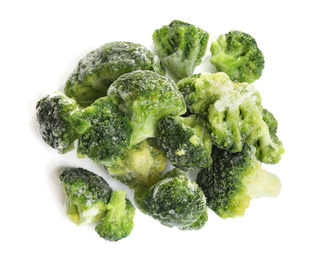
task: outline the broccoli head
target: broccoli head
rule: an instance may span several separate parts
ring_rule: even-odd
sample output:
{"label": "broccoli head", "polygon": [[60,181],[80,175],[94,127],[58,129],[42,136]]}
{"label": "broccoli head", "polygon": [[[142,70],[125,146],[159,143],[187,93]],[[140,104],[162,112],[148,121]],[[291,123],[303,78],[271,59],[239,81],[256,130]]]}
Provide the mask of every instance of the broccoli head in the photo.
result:
{"label": "broccoli head", "polygon": [[74,168],[68,167],[63,169],[59,176],[59,179],[65,194],[65,206],[67,215],[71,221],[78,225],[81,225],[93,223],[102,219],[105,215],[107,207],[111,194],[112,190],[106,181],[101,177],[89,171],[82,168]]}
{"label": "broccoli head", "polygon": [[131,142],[132,145],[136,144],[147,138],[155,137],[155,133],[156,123],[161,119],[169,115],[179,115],[186,112],[186,106],[183,98],[177,88],[176,84],[171,80],[151,71],[135,71],[121,76],[111,85],[108,91],[108,95],[133,124],[133,134]]}
{"label": "broccoli head", "polygon": [[187,117],[169,116],[161,120],[157,125],[157,134],[158,144],[161,150],[163,150],[171,163],[176,167],[185,171],[198,169],[208,167],[212,162],[211,154],[212,146],[212,142],[211,135],[204,122],[195,115],[193,114]]}
{"label": "broccoli head", "polygon": [[142,187],[135,190],[134,198],[137,206],[142,212],[160,221],[161,224],[170,227],[176,227],[182,230],[199,229],[204,225],[206,221],[205,213],[206,207],[206,200],[202,191],[195,182],[191,181],[182,170],[176,168],[163,174],[159,182],[149,188]]}
{"label": "broccoli head", "polygon": [[264,56],[261,51],[258,47],[255,39],[251,35],[237,30],[233,30],[228,33],[220,35],[217,40],[213,41],[210,49],[212,56],[210,62],[215,66],[217,70],[227,73],[233,81],[253,83],[253,82],[261,77],[264,66]]}
{"label": "broccoli head", "polygon": [[212,152],[213,164],[207,168],[201,169],[197,176],[196,181],[205,194],[207,201],[207,206],[210,208],[222,218],[232,218],[244,216],[245,211],[249,206],[251,199],[265,196],[274,197],[279,195],[281,188],[281,184],[279,179],[276,175],[269,173],[261,168],[261,163],[255,158],[255,148],[245,144],[241,152],[234,153],[214,146]]}
{"label": "broccoli head", "polygon": [[46,96],[41,99],[37,103],[36,108],[36,112],[37,120],[39,127],[39,131],[44,141],[50,146],[55,149],[60,153],[63,154],[73,149],[74,149],[74,142],[79,136],[77,132],[73,129],[70,123],[70,119],[71,115],[74,111],[78,110],[78,106],[74,100],[67,97],[60,92],[56,92],[56,93]]}
{"label": "broccoli head", "polygon": [[107,165],[112,164],[120,157],[125,148],[129,147],[132,135],[132,124],[118,109],[112,102],[111,98],[107,97],[101,97],[92,104],[84,109],[73,114],[71,120],[72,125],[81,135],[78,141],[77,154],[79,158],[90,157],[95,163],[99,163]]}
{"label": "broccoli head", "polygon": [[120,75],[137,70],[150,70],[165,76],[166,72],[157,55],[149,50],[141,44],[123,41],[117,41],[108,43],[93,51],[92,51],[80,60],[78,65],[69,78],[66,83],[65,92],[67,96],[75,98],[79,104],[86,106],[91,104],[97,99],[106,95],[108,88]]}
{"label": "broccoli head", "polygon": [[105,166],[106,170],[113,178],[118,180],[127,185],[133,189],[137,188],[140,184],[149,187],[156,183],[159,179],[160,174],[159,173],[163,171],[166,165],[166,161],[167,159],[163,152],[159,150],[156,146],[151,140],[147,139],[129,148],[125,149],[119,159],[113,164],[109,166]]}
{"label": "broccoli head", "polygon": [[209,38],[209,34],[205,31],[191,24],[177,20],[173,20],[169,25],[166,25],[161,28],[156,30],[153,34],[153,40],[155,47],[157,53],[164,64],[170,71],[177,80],[181,79],[192,75],[196,66],[200,65],[205,54]]}
{"label": "broccoli head", "polygon": [[135,214],[135,209],[130,200],[126,199],[126,191],[122,190],[117,191],[113,191],[109,202],[107,206],[107,211],[106,215],[102,219],[100,223],[95,227],[96,232],[100,235],[100,237],[108,241],[114,242],[129,236],[133,229],[134,225],[133,221]]}

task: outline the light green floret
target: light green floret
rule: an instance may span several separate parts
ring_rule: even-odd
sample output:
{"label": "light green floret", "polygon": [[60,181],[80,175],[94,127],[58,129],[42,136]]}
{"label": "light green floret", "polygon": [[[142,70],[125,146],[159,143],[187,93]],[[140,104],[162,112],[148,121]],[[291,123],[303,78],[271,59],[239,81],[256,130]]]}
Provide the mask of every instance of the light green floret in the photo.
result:
{"label": "light green floret", "polygon": [[159,180],[160,174],[165,168],[167,159],[163,152],[159,150],[156,146],[150,139],[144,140],[130,148],[125,149],[119,159],[113,164],[105,167],[108,172],[113,178],[118,180],[127,185],[131,188],[134,189],[141,185],[149,187],[156,183]]}
{"label": "light green floret", "polygon": [[205,125],[206,123],[195,115],[194,114],[187,117],[176,117],[170,116],[163,119],[157,124],[157,136],[159,147],[163,150],[171,164],[180,169],[186,171],[204,168],[209,166],[212,162],[211,155],[212,143],[211,134]]}
{"label": "light green floret", "polygon": [[122,190],[117,191],[112,192],[110,201],[107,206],[107,210],[105,216],[101,221],[95,228],[96,232],[98,233],[100,237],[108,241],[114,242],[124,238],[128,237],[133,230],[134,224],[133,220],[135,215],[135,209],[130,200],[126,199],[126,191]]}
{"label": "light green floret", "polygon": [[191,24],[177,20],[173,20],[169,25],[165,25],[161,28],[156,30],[153,34],[153,40],[155,47],[157,53],[164,64],[170,71],[177,80],[187,77],[193,74],[195,67],[201,64],[202,59],[205,54],[209,38],[209,34],[205,31]]}
{"label": "light green floret", "polygon": [[126,73],[138,70],[150,70],[165,76],[166,72],[157,55],[149,50],[141,44],[123,41],[116,41],[104,45],[89,53],[79,61],[78,65],[69,78],[65,87],[65,92],[67,96],[75,98],[79,104],[85,106],[89,105],[99,98],[105,96],[110,85],[114,81],[120,76]]}
{"label": "light green floret", "polygon": [[93,173],[82,168],[75,168],[67,167],[60,173],[59,178],[61,184],[65,194],[65,201],[66,213],[69,219],[77,225],[81,225],[90,224],[101,220],[105,216],[107,207],[112,190],[106,181],[101,177]]}
{"label": "light green floret", "polygon": [[133,125],[133,134],[131,142],[131,146],[138,143],[145,139],[155,137],[155,128],[158,121],[163,118],[169,115],[180,115],[186,112],[186,106],[183,98],[177,88],[176,84],[170,79],[164,77],[154,72],[148,71],[135,71],[121,76],[111,85],[108,91],[108,95],[119,108],[132,123]]}

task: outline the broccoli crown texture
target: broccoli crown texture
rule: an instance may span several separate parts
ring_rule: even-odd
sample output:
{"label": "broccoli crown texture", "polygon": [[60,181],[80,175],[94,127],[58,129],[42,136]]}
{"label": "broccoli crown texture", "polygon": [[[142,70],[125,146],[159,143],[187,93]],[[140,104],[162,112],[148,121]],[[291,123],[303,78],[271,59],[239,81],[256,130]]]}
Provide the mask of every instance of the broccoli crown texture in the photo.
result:
{"label": "broccoli crown texture", "polygon": [[129,148],[125,149],[119,159],[113,164],[109,166],[105,166],[106,170],[113,178],[118,180],[127,185],[131,188],[134,189],[141,185],[146,185],[144,186],[150,187],[158,181],[160,176],[159,173],[163,171],[166,165],[167,159],[163,152],[159,150],[156,146],[151,140],[147,139]]}
{"label": "broccoli crown texture", "polygon": [[65,194],[65,206],[67,215],[71,221],[78,225],[90,224],[100,220],[104,217],[111,194],[112,190],[106,181],[101,177],[83,168],[76,168],[68,167],[63,169],[59,176],[59,179]]}
{"label": "broccoli crown texture", "polygon": [[95,228],[96,232],[105,240],[114,242],[129,236],[133,229],[134,225],[133,221],[135,214],[135,209],[130,200],[125,198],[126,192],[127,191],[121,190],[117,191],[113,191],[111,195],[110,201],[107,206],[107,212],[105,216],[101,221]]}
{"label": "broccoli crown texture", "polygon": [[44,141],[50,146],[58,151],[58,152],[63,154],[73,149],[74,147],[74,142],[79,136],[77,132],[71,127],[70,120],[70,115],[79,108],[74,100],[67,97],[60,92],[56,92],[56,93],[46,96],[41,99],[37,102],[36,108],[36,112],[37,120],[39,127],[39,131]]}
{"label": "broccoli crown texture", "polygon": [[207,206],[210,208],[222,218],[235,217],[240,217],[244,215],[245,211],[248,207],[252,198],[267,196],[277,196],[282,188],[278,177],[261,169],[261,163],[255,158],[255,148],[245,144],[241,152],[235,153],[222,149],[218,148],[214,146],[212,152],[213,163],[210,167],[203,169],[198,173],[196,181],[205,194],[207,201]]}
{"label": "broccoli crown texture", "polygon": [[149,50],[141,44],[123,41],[118,41],[105,44],[95,50],[90,52],[80,60],[78,65],[69,78],[66,83],[65,92],[67,96],[75,98],[80,105],[89,105],[97,99],[106,95],[108,88],[120,75],[137,70],[150,70],[165,76],[166,72],[157,55]]}
{"label": "broccoli crown texture", "polygon": [[135,201],[137,206],[143,213],[147,214],[160,221],[161,224],[171,227],[178,227],[179,229],[186,230],[188,226],[192,225],[195,221],[200,221],[189,229],[196,229],[202,227],[204,224],[204,220],[199,220],[200,217],[202,217],[206,208],[206,200],[202,191],[197,184],[189,179],[184,172],[176,168],[162,175],[161,180],[151,187],[146,189],[142,188],[140,190],[136,190],[135,195]]}
{"label": "broccoli crown texture", "polygon": [[108,165],[114,163],[121,155],[125,148],[129,147],[132,135],[132,124],[118,109],[112,102],[112,100],[108,97],[102,97],[97,100],[91,105],[80,111],[73,113],[71,121],[72,125],[81,135],[78,142],[77,152],[78,158],[88,157],[97,163]]}
{"label": "broccoli crown texture", "polygon": [[198,169],[208,167],[212,162],[211,154],[212,144],[211,134],[207,129],[204,122],[196,117],[194,114],[187,117],[177,117],[169,116],[161,120],[157,125],[157,137],[159,146],[164,152],[172,164],[176,167],[185,171]]}
{"label": "broccoli crown texture", "polygon": [[133,124],[133,136],[131,142],[132,145],[136,144],[147,138],[155,137],[155,133],[156,123],[161,119],[169,115],[179,115],[186,112],[186,106],[183,98],[177,88],[176,84],[171,80],[151,71],[142,71],[142,70],[125,74],[119,77],[110,87],[108,91],[108,95]]}
{"label": "broccoli crown texture", "polygon": [[165,25],[161,28],[156,30],[153,34],[153,40],[155,47],[157,53],[164,64],[168,68],[175,78],[180,79],[190,76],[194,71],[195,67],[201,64],[202,60],[201,60],[205,54],[209,38],[209,34],[205,31],[191,24],[177,20],[173,20],[169,25]]}
{"label": "broccoli crown texture", "polygon": [[228,74],[233,81],[253,83],[253,82],[261,77],[264,66],[264,56],[261,51],[258,47],[256,41],[251,35],[237,30],[233,30],[228,33],[220,35],[217,40],[212,42],[210,49],[212,56],[210,62],[215,66],[218,71],[222,71]]}

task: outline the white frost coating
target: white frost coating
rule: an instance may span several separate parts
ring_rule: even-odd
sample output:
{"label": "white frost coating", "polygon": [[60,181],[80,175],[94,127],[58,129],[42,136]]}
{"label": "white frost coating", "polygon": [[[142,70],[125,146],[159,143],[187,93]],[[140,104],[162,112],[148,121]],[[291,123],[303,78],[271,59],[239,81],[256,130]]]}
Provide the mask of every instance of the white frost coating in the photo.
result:
{"label": "white frost coating", "polygon": [[153,199],[154,197],[154,200],[157,195],[159,188],[163,185],[173,180],[173,178],[167,178],[163,180],[158,183],[155,187],[153,191]]}
{"label": "white frost coating", "polygon": [[100,211],[98,207],[99,206],[95,206],[93,207],[88,210],[81,212],[80,213],[80,217],[81,219],[85,219],[85,221],[80,225],[84,225],[92,223],[92,222],[99,212]]}

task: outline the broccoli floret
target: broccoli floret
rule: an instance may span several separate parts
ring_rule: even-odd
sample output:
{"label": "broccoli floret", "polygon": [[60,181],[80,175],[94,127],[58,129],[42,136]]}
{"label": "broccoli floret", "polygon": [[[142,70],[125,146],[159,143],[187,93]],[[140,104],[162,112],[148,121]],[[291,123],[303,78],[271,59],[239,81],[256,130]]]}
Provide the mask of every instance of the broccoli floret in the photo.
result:
{"label": "broccoli floret", "polygon": [[59,176],[59,179],[65,194],[65,201],[66,213],[70,220],[71,221],[78,225],[83,225],[93,223],[102,219],[105,215],[107,207],[111,194],[112,190],[106,181],[101,177],[89,171],[82,168],[74,168],[68,167],[63,169]]}
{"label": "broccoli floret", "polygon": [[78,141],[77,152],[78,158],[90,157],[95,163],[109,165],[113,164],[121,155],[125,148],[129,147],[132,135],[132,124],[118,109],[112,102],[111,98],[107,97],[102,97],[97,100],[91,105],[80,111],[76,112],[72,115],[71,121],[72,125],[81,135]]}
{"label": "broccoli floret", "polygon": [[251,35],[237,30],[233,30],[228,33],[220,35],[217,40],[212,42],[210,49],[212,56],[210,62],[215,66],[217,70],[227,73],[233,81],[253,83],[253,82],[261,77],[264,66],[264,56],[261,51],[258,47],[255,39]]}
{"label": "broccoli floret", "polygon": [[155,47],[157,53],[164,64],[170,71],[177,80],[187,77],[192,75],[196,66],[200,65],[205,54],[209,38],[209,34],[205,31],[191,24],[177,20],[173,20],[169,25],[166,25],[161,28],[156,30],[153,34],[153,40]]}
{"label": "broccoli floret", "polygon": [[281,188],[281,184],[279,178],[275,175],[269,173],[261,168],[261,163],[255,158],[255,148],[245,144],[241,152],[235,153],[222,149],[218,148],[214,146],[212,153],[213,163],[210,167],[203,169],[198,173],[196,181],[203,191],[207,200],[207,206],[210,208],[222,218],[231,218],[243,216],[250,203],[251,199],[266,196],[274,197],[279,195]]}
{"label": "broccoli floret", "polygon": [[131,146],[138,143],[145,139],[155,137],[155,133],[156,123],[161,119],[169,115],[179,115],[186,112],[186,106],[183,98],[177,88],[176,84],[171,80],[151,71],[135,71],[121,76],[111,85],[108,91],[108,95],[133,124],[133,136],[131,142]]}
{"label": "broccoli floret", "polygon": [[193,170],[208,167],[212,162],[211,154],[212,144],[211,134],[206,127],[204,122],[195,115],[194,114],[187,117],[177,117],[169,116],[161,120],[157,125],[157,137],[159,146],[165,153],[172,165],[185,171]]}
{"label": "broccoli floret", "polygon": [[149,187],[156,183],[159,179],[159,173],[163,171],[166,165],[166,161],[167,159],[163,152],[159,150],[156,146],[150,139],[144,140],[130,148],[125,149],[119,159],[113,164],[105,167],[108,172],[113,178],[118,180],[127,185],[133,189],[137,188],[140,184]]}
{"label": "broccoli floret", "polygon": [[78,110],[78,106],[74,100],[67,97],[59,92],[57,92],[51,95],[48,95],[38,101],[36,107],[36,112],[37,120],[39,127],[39,131],[42,136],[43,140],[49,145],[60,153],[63,154],[73,149],[74,149],[74,142],[79,136],[77,132],[71,127],[70,120],[71,115],[74,111]]}
{"label": "broccoli floret", "polygon": [[141,44],[123,41],[117,41],[115,42],[108,43],[93,51],[92,51],[80,60],[78,65],[69,78],[66,83],[65,92],[67,96],[75,98],[79,104],[86,106],[91,104],[97,99],[106,95],[108,88],[120,75],[137,70],[150,70],[165,76],[166,72],[157,55],[149,50]]}
{"label": "broccoli floret", "polygon": [[121,190],[119,191],[113,191],[111,195],[110,201],[107,206],[107,212],[105,216],[101,221],[95,228],[96,232],[104,239],[108,241],[117,241],[124,238],[129,236],[133,229],[134,225],[133,219],[135,215],[135,209],[130,200],[126,199],[126,191]]}
{"label": "broccoli floret", "polygon": [[[142,187],[135,190],[134,198],[137,207],[144,213],[160,221],[161,224],[170,227],[176,227],[182,230],[187,230],[189,226],[192,229],[199,229],[204,225],[205,221],[206,200],[202,191],[195,182],[191,181],[182,170],[176,168],[162,175],[161,180],[150,188],[146,188]],[[198,221],[195,225],[194,223]]]}

